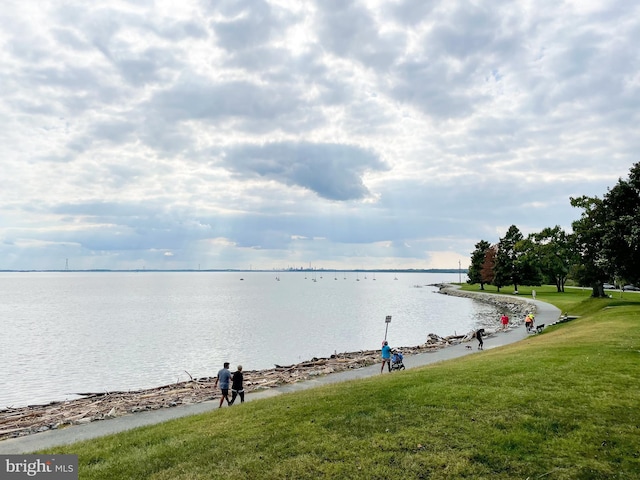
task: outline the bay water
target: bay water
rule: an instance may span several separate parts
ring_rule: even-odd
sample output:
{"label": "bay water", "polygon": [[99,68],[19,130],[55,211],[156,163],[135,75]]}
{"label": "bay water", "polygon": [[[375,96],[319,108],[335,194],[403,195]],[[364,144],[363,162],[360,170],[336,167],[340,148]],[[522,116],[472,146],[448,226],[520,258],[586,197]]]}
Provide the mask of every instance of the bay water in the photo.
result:
{"label": "bay water", "polygon": [[[159,386],[194,378],[214,376],[225,361],[243,365],[245,371],[272,368],[275,364],[286,365],[337,353],[379,348],[386,335],[391,347],[412,346],[424,343],[429,333],[441,335],[462,334],[499,317],[493,307],[473,300],[437,294],[435,283],[459,281],[458,273],[318,272],[3,272],[0,278],[0,409],[74,398],[76,393],[134,390]],[[392,321],[388,324],[384,321],[389,314]]]}

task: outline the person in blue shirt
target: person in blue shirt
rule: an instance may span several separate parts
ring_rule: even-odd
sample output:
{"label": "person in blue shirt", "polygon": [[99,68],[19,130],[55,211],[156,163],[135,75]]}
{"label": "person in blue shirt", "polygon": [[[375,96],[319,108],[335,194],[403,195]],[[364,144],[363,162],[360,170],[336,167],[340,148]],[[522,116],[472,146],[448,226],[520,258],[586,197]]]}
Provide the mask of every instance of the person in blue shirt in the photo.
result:
{"label": "person in blue shirt", "polygon": [[220,401],[219,408],[221,408],[225,399],[226,399],[228,405],[231,405],[228,395],[229,391],[229,387],[232,374],[229,369],[229,362],[225,362],[223,365],[223,369],[219,370],[215,381],[214,388],[218,388],[217,387],[219,383],[222,395]]}
{"label": "person in blue shirt", "polygon": [[389,346],[387,341],[385,340],[382,347],[381,351],[382,359],[381,373],[383,373],[384,368],[385,364],[386,363],[388,367],[388,371],[391,372],[391,349]]}

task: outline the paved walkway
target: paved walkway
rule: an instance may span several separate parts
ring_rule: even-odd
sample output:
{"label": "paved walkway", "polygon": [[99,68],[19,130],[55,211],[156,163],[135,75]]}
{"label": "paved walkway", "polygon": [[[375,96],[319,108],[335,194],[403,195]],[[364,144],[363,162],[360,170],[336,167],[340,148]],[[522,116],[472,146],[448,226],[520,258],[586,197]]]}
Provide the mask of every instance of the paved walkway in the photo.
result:
{"label": "paved walkway", "polygon": [[[97,421],[83,425],[78,425],[0,441],[0,454],[14,454],[27,453],[95,438],[143,426],[155,424],[186,416],[216,410],[220,400],[213,400],[201,403],[127,415],[107,420]],[[247,394],[244,401],[250,401],[277,396],[286,393],[309,389],[314,387],[370,377],[380,374],[380,364],[359,369],[341,372],[320,377],[315,379]],[[470,354],[479,353],[476,349],[477,341],[472,341],[473,349],[468,349],[462,344],[443,348],[432,352],[405,356],[404,363],[407,369],[448,360]],[[485,339],[484,346],[486,350],[517,342],[529,336],[524,326],[519,326]],[[536,305],[536,324],[550,325],[559,319],[561,312],[554,306],[538,301],[529,300]]]}

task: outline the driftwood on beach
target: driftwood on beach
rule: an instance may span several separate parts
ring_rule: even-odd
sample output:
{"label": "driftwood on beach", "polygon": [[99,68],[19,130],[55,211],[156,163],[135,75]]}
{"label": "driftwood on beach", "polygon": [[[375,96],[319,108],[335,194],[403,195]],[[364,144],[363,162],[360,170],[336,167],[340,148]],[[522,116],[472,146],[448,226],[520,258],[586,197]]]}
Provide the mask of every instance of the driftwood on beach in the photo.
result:
{"label": "driftwood on beach", "polygon": [[[220,397],[220,390],[214,387],[216,377],[205,377],[154,388],[135,391],[89,392],[73,394],[83,397],[66,401],[54,402],[44,405],[33,405],[25,407],[0,409],[0,440],[100,420],[146,411],[198,403]],[[278,365],[271,369],[244,372],[244,386],[247,393],[302,381],[316,376],[365,367],[380,362],[380,350],[367,350],[358,352],[344,353],[325,358],[316,358],[297,364],[284,366]],[[438,337],[431,333],[426,343],[421,346],[400,348],[404,354],[409,355],[428,351],[445,346],[456,340]]]}
{"label": "driftwood on beach", "polygon": [[[220,391],[214,387],[216,377],[205,377],[154,388],[135,391],[89,392],[73,394],[82,397],[71,400],[54,402],[44,405],[0,409],[0,440],[61,428],[71,425],[83,424],[135,413],[203,402],[220,397]],[[306,380],[316,376],[365,367],[380,362],[380,350],[367,350],[333,355],[326,358],[316,358],[300,363],[286,366],[276,365],[272,369],[244,372],[244,386],[247,393],[263,389],[267,389]],[[432,333],[427,335],[425,344],[413,347],[399,347],[404,355],[418,354],[469,341],[473,338],[472,333],[442,337]],[[517,300],[507,306],[513,314],[520,315],[528,306]],[[463,296],[472,296],[461,292],[453,292],[441,287],[441,293]],[[496,298],[487,297],[492,302],[496,302]]]}

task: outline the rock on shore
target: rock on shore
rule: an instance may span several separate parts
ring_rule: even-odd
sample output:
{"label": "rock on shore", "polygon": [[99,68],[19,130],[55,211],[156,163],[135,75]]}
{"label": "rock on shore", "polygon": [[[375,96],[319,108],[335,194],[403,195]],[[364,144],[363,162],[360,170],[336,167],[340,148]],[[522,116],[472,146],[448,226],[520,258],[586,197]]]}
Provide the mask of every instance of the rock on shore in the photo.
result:
{"label": "rock on shore", "polygon": [[490,304],[494,306],[500,311],[508,312],[511,325],[519,325],[524,323],[525,316],[529,313],[535,313],[536,309],[535,304],[528,300],[520,297],[508,295],[497,295],[478,292],[462,291],[458,287],[447,284],[438,284],[435,286],[439,287],[439,293],[447,295],[468,298]]}

